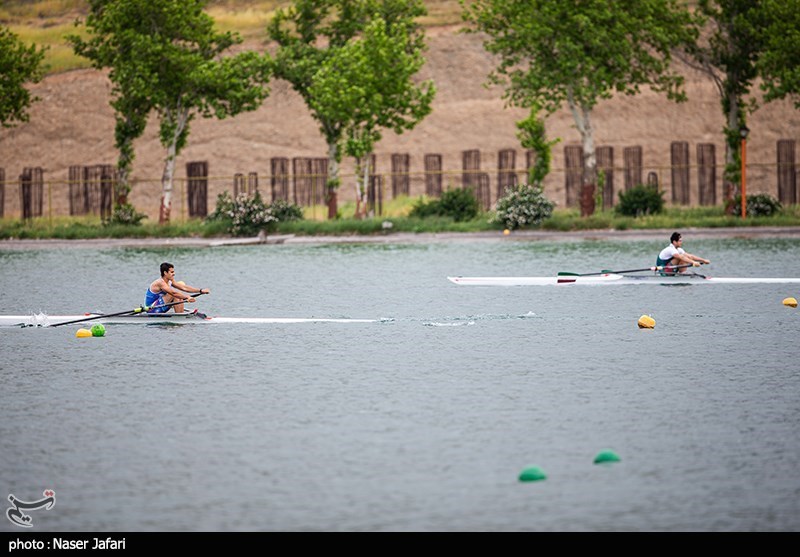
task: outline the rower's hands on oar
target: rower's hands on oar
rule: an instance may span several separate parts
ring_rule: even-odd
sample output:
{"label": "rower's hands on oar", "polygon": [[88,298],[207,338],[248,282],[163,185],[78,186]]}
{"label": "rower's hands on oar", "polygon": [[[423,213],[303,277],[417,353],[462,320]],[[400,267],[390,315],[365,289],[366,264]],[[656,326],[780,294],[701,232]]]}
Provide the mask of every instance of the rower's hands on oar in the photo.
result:
{"label": "rower's hands on oar", "polygon": [[[201,288],[197,294],[194,296],[198,297],[205,294],[210,294],[210,289],[206,288]],[[195,297],[191,296],[187,299],[187,302],[192,303],[196,301]]]}

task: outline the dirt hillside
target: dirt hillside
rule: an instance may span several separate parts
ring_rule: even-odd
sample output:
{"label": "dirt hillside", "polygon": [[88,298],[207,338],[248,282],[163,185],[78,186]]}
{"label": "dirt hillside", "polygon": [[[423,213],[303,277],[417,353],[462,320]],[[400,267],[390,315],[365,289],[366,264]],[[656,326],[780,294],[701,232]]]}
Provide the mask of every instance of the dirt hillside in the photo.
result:
{"label": "dirt hillside", "polygon": [[[420,77],[434,80],[438,90],[432,114],[413,130],[400,136],[388,131],[376,149],[378,173],[390,173],[392,152],[410,154],[413,196],[424,192],[423,157],[429,153],[441,153],[445,171],[461,171],[461,151],[476,149],[481,153],[481,169],[490,175],[494,202],[498,149],[517,149],[517,168],[525,167],[524,153],[516,137],[515,122],[526,116],[524,110],[505,108],[500,89],[484,87],[485,78],[496,62],[483,50],[481,36],[462,34],[453,26],[428,29],[427,63]],[[0,168],[6,169],[6,216],[20,211],[15,183],[25,167],[42,166],[52,187],[53,206],[64,212],[69,165],[115,164],[113,113],[109,105],[111,85],[104,73],[93,70],[80,70],[50,76],[31,90],[42,99],[30,109],[30,122],[10,130],[0,130]],[[217,192],[231,187],[234,173],[258,172],[261,191],[269,191],[270,159],[274,157],[324,157],[327,150],[316,125],[298,95],[283,81],[272,81],[270,96],[259,110],[222,121],[197,119],[193,122],[188,145],[179,157],[176,178],[186,177],[186,162],[208,160],[211,179],[209,198],[210,210]],[[670,144],[674,141],[688,141],[691,164],[695,164],[698,143],[715,143],[719,183],[724,163],[723,122],[718,95],[712,83],[700,74],[684,68],[689,102],[677,105],[646,89],[637,97],[616,97],[599,105],[593,115],[597,145],[613,146],[615,168],[623,168],[623,147],[642,145],[646,172],[657,171],[662,187],[669,187]],[[775,178],[776,142],[780,139],[800,139],[800,113],[788,102],[776,102],[763,106],[750,117],[748,191],[765,191],[777,195]],[[137,143],[133,177],[139,181],[131,198],[138,209],[156,216],[165,151],[157,138],[157,121],[153,118],[144,136]],[[580,144],[580,137],[566,108],[547,119],[548,136],[562,140],[554,149],[553,170],[546,183],[547,194],[560,205],[564,206],[564,146]],[[348,160],[343,167],[345,176],[339,199],[346,201],[353,199],[352,166]],[[691,202],[698,203],[697,178],[694,169],[691,176]],[[623,187],[620,170],[616,189]],[[261,49],[257,43],[247,47]]]}

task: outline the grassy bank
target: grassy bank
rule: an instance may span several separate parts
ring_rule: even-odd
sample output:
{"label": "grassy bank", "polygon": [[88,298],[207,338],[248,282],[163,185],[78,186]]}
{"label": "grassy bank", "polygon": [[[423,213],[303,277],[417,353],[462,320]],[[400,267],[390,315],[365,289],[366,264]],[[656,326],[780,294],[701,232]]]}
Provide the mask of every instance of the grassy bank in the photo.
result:
{"label": "grassy bank", "polygon": [[[725,215],[721,207],[685,208],[668,208],[661,214],[635,218],[618,216],[612,211],[600,211],[585,219],[574,209],[559,209],[536,230],[557,231],[673,229],[744,227],[800,227],[800,205],[793,205],[770,217],[742,217]],[[0,239],[91,239],[114,238],[224,237],[228,235],[221,224],[195,219],[163,226],[147,221],[138,226],[104,225],[98,217],[41,217],[26,222],[18,219],[0,219]],[[475,232],[502,230],[502,226],[490,223],[491,213],[485,213],[470,221],[456,222],[446,217],[418,219],[406,217],[408,205],[386,206],[384,215],[365,219],[355,219],[350,216],[332,220],[324,220],[324,207],[306,208],[306,218],[300,221],[280,223],[273,234],[317,235],[375,235],[401,232],[414,233]],[[345,204],[339,214],[352,215],[350,207]]]}

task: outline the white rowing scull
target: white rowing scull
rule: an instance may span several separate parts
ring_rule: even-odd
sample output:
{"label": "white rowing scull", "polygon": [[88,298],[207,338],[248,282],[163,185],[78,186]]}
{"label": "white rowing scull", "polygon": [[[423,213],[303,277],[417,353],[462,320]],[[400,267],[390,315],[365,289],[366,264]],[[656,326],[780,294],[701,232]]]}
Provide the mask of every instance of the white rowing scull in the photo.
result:
{"label": "white rowing scull", "polygon": [[452,282],[459,285],[482,286],[535,286],[558,285],[618,285],[641,284],[665,285],[678,284],[758,284],[781,283],[800,283],[800,278],[769,278],[747,277],[713,277],[692,273],[684,273],[666,276],[654,275],[626,275],[614,273],[607,273],[594,276],[586,276],[572,275],[568,276],[534,277],[446,277]]}
{"label": "white rowing scull", "polygon": [[308,323],[371,323],[379,321],[372,319],[323,318],[295,318],[291,317],[277,318],[233,317],[212,317],[196,312],[175,313],[171,312],[161,313],[142,313],[124,315],[106,315],[99,313],[90,313],[82,315],[49,315],[43,314],[21,315],[0,315],[0,326],[35,327],[57,326],[74,322],[79,326],[89,326],[95,323],[114,324],[122,323],[129,324],[210,324],[238,323],[253,324]]}

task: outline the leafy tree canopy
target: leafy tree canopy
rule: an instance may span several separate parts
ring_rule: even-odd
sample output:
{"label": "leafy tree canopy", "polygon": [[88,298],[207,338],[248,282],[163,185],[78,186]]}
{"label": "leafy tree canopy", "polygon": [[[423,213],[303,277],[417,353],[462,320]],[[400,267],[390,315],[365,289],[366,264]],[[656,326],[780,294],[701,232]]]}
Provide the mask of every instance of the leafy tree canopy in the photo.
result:
{"label": "leafy tree canopy", "polygon": [[764,80],[762,88],[766,93],[766,100],[780,99],[788,96],[793,98],[796,109],[800,109],[800,0],[762,0],[765,19],[763,50],[759,63],[759,69]]}
{"label": "leafy tree canopy", "polygon": [[36,45],[26,46],[8,28],[0,26],[0,124],[5,128],[9,128],[19,123],[29,121],[28,110],[33,102],[39,100],[26,89],[25,84],[29,82],[34,83],[39,82],[43,76],[44,70],[42,63],[46,48],[37,49]]}
{"label": "leafy tree canopy", "polygon": [[675,0],[478,0],[469,4],[461,0],[465,6],[464,19],[475,24],[473,31],[487,32],[486,50],[501,57],[498,67],[489,77],[492,82],[507,85],[506,96],[512,104],[526,107],[539,106],[549,112],[557,110],[565,100],[572,99],[575,105],[591,110],[599,100],[611,98],[615,92],[637,95],[641,86],[648,83],[655,91],[665,92],[671,100],[684,100],[686,95],[682,91],[683,78],[669,68],[672,47],[694,39],[695,32],[691,26],[692,15]]}

